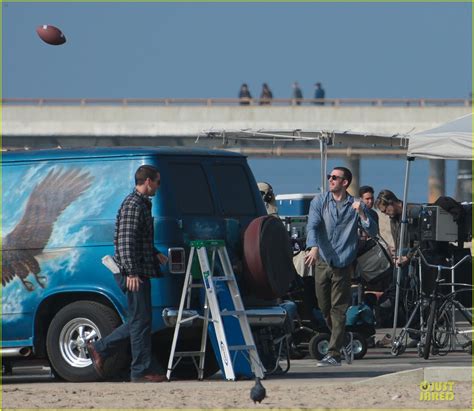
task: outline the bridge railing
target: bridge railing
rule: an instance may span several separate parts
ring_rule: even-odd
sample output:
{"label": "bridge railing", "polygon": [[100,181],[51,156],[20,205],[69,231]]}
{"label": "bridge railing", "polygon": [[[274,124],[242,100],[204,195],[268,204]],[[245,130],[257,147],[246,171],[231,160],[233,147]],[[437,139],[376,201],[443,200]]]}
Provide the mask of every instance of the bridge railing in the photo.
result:
{"label": "bridge railing", "polygon": [[21,105],[50,106],[54,105],[69,106],[83,106],[100,105],[123,106],[187,106],[191,105],[200,106],[233,106],[237,105],[242,107],[251,106],[266,106],[270,105],[279,106],[313,106],[322,107],[327,106],[331,107],[352,106],[400,107],[401,106],[413,107],[440,106],[472,106],[472,99],[452,98],[448,99],[432,98],[411,98],[407,99],[391,98],[337,98],[315,99],[290,99],[276,98],[271,100],[257,99],[222,98],[2,98],[2,105]]}

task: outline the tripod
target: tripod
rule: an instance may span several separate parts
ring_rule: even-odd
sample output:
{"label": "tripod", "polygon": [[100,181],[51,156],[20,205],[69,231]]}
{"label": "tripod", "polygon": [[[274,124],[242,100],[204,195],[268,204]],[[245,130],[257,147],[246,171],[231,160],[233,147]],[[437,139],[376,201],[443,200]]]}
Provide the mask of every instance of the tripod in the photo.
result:
{"label": "tripod", "polygon": [[[418,249],[410,261],[408,273],[408,277],[413,280],[414,284],[413,290],[415,299],[409,316],[399,335],[395,337],[392,343],[391,353],[395,356],[402,354],[405,351],[409,334],[416,335],[421,337],[424,331],[423,326],[424,322],[423,317],[424,310],[428,308],[429,304],[427,297],[423,292],[423,285],[421,261],[419,254],[419,250]],[[418,313],[420,319],[418,328],[413,327],[416,323],[416,317]],[[405,306],[408,308],[409,301],[407,297]],[[418,344],[419,355],[420,353],[420,344]]]}

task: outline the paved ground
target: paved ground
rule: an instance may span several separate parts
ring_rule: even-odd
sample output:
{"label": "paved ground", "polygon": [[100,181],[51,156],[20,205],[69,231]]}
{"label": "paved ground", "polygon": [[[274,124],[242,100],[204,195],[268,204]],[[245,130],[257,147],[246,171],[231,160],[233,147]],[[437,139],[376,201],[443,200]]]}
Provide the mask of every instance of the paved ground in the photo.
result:
{"label": "paved ground", "polygon": [[[155,409],[160,408],[314,408],[378,408],[419,408],[430,409],[441,408],[472,409],[472,357],[462,352],[451,353],[446,356],[435,356],[426,361],[418,356],[416,349],[409,349],[403,354],[396,357],[391,355],[390,348],[374,348],[369,350],[365,358],[350,365],[344,364],[340,367],[328,368],[317,368],[315,360],[307,358],[291,361],[291,369],[287,374],[270,376],[263,382],[267,392],[267,398],[260,404],[254,404],[249,398],[249,392],[254,383],[250,381],[227,382],[219,374],[206,381],[175,381],[159,384],[132,384],[117,382],[87,383],[76,384],[57,381],[50,376],[48,368],[37,365],[33,368],[15,368],[12,376],[3,376],[3,409],[28,408],[114,408],[118,409],[143,408]],[[453,397],[447,401],[436,398],[420,399],[424,395],[423,380],[431,384],[435,381],[449,382],[454,381]],[[431,396],[434,385],[427,385],[426,393]],[[378,335],[382,335],[388,330],[379,330]]]}
{"label": "paved ground", "polygon": [[[419,357],[416,349],[408,349],[402,355],[393,356],[388,348],[369,348],[367,354],[363,359],[354,361],[352,365],[344,364],[340,367],[320,368],[316,366],[316,360],[308,358],[297,360],[291,360],[291,368],[287,374],[270,376],[268,380],[281,379],[287,380],[310,379],[317,379],[319,383],[352,382],[397,372],[421,368],[434,367],[472,367],[472,357],[464,352],[457,352],[442,356],[431,356],[429,361]],[[3,376],[3,384],[15,382],[53,381],[48,367],[37,364],[34,368],[24,367],[14,369],[13,376]],[[393,331],[388,329],[377,329],[376,340],[380,339],[384,334]],[[212,380],[218,380],[223,379],[219,373]]]}

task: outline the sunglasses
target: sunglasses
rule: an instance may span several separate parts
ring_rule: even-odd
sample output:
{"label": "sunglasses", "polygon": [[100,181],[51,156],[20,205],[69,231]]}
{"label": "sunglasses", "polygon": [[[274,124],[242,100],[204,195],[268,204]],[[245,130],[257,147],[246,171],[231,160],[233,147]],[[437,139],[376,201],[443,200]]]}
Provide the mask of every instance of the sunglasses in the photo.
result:
{"label": "sunglasses", "polygon": [[327,177],[328,180],[331,180],[336,181],[338,179],[344,180],[344,177],[333,175],[328,174]]}

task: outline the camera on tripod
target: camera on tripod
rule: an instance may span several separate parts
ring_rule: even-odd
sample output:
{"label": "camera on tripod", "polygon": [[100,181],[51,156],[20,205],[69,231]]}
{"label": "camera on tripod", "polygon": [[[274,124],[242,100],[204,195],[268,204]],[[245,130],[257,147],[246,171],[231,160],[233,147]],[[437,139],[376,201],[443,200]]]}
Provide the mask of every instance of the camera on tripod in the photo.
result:
{"label": "camera on tripod", "polygon": [[409,209],[407,214],[408,220],[408,234],[410,243],[416,243],[428,241],[431,242],[457,242],[460,247],[463,247],[463,243],[472,240],[472,230],[471,226],[472,216],[472,204],[462,204],[458,203],[457,212],[449,211],[437,204],[426,204],[414,205]]}

